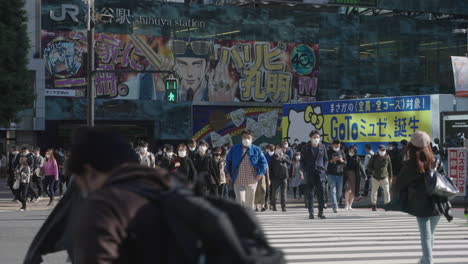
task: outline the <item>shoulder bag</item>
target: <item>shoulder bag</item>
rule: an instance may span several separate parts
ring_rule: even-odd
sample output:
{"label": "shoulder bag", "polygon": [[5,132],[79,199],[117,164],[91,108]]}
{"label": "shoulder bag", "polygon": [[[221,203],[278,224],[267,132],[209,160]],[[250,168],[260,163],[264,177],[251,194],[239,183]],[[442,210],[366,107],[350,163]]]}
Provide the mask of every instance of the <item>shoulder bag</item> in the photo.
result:
{"label": "shoulder bag", "polygon": [[453,182],[448,176],[444,175],[433,169],[431,169],[425,173],[425,183],[427,194],[437,196],[443,198],[451,199],[460,192]]}

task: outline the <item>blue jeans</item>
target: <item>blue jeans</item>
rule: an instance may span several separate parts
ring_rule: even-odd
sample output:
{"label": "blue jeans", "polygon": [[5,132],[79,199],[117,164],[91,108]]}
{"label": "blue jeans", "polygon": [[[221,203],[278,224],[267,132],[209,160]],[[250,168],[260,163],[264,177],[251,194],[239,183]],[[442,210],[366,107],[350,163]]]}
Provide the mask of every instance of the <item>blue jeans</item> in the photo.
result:
{"label": "blue jeans", "polygon": [[341,199],[343,187],[343,176],[333,175],[328,175],[328,182],[330,187],[330,191],[331,199],[333,204],[333,208],[336,209],[338,208],[338,203],[339,199]]}
{"label": "blue jeans", "polygon": [[440,216],[433,216],[431,217],[417,217],[420,232],[421,242],[422,249],[423,255],[421,259],[421,264],[433,264],[432,251],[434,244],[434,236],[436,227],[440,219]]}

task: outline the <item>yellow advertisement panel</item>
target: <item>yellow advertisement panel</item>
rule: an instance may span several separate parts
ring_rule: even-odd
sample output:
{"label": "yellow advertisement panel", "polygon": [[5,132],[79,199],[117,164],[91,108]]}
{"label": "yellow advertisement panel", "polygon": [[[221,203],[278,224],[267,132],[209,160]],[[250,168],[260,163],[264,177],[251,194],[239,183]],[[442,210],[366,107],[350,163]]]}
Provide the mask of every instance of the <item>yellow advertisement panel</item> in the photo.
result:
{"label": "yellow advertisement panel", "polygon": [[416,131],[424,131],[431,134],[431,121],[430,96],[417,96],[413,97],[405,97],[383,98],[323,102],[299,104],[288,104],[283,106],[282,135],[291,143],[309,142],[309,133],[313,130],[319,130],[323,136],[324,142],[331,142],[337,139],[343,142],[357,145],[360,150],[364,150],[364,145],[369,144],[375,146],[382,144],[386,144],[393,141],[410,140],[411,135]]}

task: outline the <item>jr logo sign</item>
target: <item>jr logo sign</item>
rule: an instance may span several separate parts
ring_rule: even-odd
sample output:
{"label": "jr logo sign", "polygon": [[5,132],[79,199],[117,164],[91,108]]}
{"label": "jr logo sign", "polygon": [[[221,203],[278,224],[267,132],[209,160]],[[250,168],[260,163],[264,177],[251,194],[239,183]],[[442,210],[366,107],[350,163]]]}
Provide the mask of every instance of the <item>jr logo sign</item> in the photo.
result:
{"label": "jr logo sign", "polygon": [[54,21],[60,22],[65,20],[67,16],[67,15],[75,22],[79,22],[77,16],[79,13],[79,8],[77,5],[69,4],[62,4],[61,7],[60,11],[60,15],[56,15],[56,11],[52,10],[50,10],[50,18]]}

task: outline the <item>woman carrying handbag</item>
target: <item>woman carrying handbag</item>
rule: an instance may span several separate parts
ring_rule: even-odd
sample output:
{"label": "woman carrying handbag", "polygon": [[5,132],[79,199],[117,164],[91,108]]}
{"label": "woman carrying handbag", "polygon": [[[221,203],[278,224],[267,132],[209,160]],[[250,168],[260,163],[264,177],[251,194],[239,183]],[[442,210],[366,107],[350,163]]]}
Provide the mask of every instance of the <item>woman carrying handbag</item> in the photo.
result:
{"label": "woman carrying handbag", "polygon": [[15,185],[18,185],[13,187],[13,188],[17,190],[18,194],[18,200],[21,202],[22,206],[19,211],[25,211],[26,209],[27,196],[32,174],[31,170],[27,162],[27,158],[25,157],[21,157],[19,161],[19,164],[15,170]]}
{"label": "woman carrying handbag", "polygon": [[431,147],[431,141],[430,137],[426,132],[418,131],[413,134],[408,148],[410,158],[405,162],[401,171],[398,177],[398,181],[395,186],[395,191],[399,196],[400,210],[417,217],[420,234],[422,250],[423,255],[419,263],[424,264],[434,264],[432,252],[436,227],[440,219],[441,215],[445,215],[448,221],[452,220],[450,209],[450,204],[447,198],[430,194],[426,187],[426,178],[428,174],[434,167],[434,156]]}

